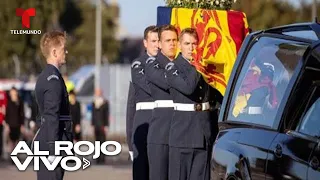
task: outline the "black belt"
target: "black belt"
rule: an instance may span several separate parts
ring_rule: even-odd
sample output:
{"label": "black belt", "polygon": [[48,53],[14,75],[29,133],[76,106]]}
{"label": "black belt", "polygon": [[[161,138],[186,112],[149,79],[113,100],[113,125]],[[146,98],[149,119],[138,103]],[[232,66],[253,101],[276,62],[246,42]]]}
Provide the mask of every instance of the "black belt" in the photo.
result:
{"label": "black belt", "polygon": [[60,115],[59,118],[60,121],[71,121],[72,120],[70,115]]}
{"label": "black belt", "polygon": [[[60,115],[59,117],[59,121],[71,121],[72,120],[70,115]],[[42,116],[41,118],[41,123],[42,125],[45,121],[45,120]]]}

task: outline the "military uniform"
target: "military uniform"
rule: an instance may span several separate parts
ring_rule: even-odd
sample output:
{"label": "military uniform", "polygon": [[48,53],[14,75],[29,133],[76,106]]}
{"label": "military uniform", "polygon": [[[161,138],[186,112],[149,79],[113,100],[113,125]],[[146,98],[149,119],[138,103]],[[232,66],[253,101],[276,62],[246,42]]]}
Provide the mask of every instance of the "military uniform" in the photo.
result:
{"label": "military uniform", "polygon": [[216,94],[210,86],[204,80],[200,73],[180,54],[174,62],[170,63],[166,66],[166,74],[168,83],[170,87],[170,93],[172,94],[175,105],[175,109],[172,124],[171,122],[169,144],[170,148],[169,175],[170,180],[210,180],[210,170],[211,148],[216,135],[218,131],[217,122],[217,112],[212,112],[213,108],[216,104],[217,99]]}
{"label": "military uniform", "polygon": [[[59,71],[55,66],[48,64],[39,76],[35,88],[35,95],[39,110],[38,123],[40,124],[40,128],[37,133],[34,139],[35,141],[39,141],[40,146],[40,150],[44,151],[48,151],[51,156],[55,155],[54,145],[55,141],[68,141],[73,142],[72,121],[70,116],[70,112],[68,96],[67,90],[63,79]],[[40,169],[37,173],[38,180],[62,180],[64,175],[64,170],[59,166],[53,171],[48,171],[42,162],[40,162]],[[62,154],[63,156],[66,154]]]}
{"label": "military uniform", "polygon": [[165,76],[165,65],[171,61],[160,52],[155,60],[149,60],[146,65],[145,71],[148,82],[152,96],[155,101],[155,106],[150,124],[148,136],[148,156],[149,160],[150,176],[149,176],[151,180],[168,180],[168,172],[169,150],[168,144],[169,140],[169,129],[173,114],[173,103],[172,98],[169,91],[169,87],[166,81]]}
{"label": "military uniform", "polygon": [[149,180],[149,170],[147,150],[147,139],[149,128],[149,123],[152,116],[152,111],[154,107],[154,101],[151,95],[150,89],[147,84],[146,77],[144,70],[145,64],[148,59],[154,59],[154,57],[149,57],[147,53],[145,53],[139,58],[135,60],[132,64],[131,77],[132,75],[132,82],[134,87],[135,93],[136,107],[136,111],[134,116],[133,131],[132,139],[133,143],[133,180]]}

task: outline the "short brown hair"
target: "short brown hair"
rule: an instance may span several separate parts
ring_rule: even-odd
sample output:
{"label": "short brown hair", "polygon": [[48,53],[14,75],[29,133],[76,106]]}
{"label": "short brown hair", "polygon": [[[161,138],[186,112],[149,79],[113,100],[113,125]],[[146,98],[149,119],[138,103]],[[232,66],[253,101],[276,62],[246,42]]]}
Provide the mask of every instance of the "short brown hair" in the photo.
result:
{"label": "short brown hair", "polygon": [[41,37],[40,44],[40,48],[43,55],[46,59],[49,56],[50,52],[50,48],[56,46],[62,46],[65,42],[66,44],[66,33],[65,33],[58,31],[51,31],[46,33]]}
{"label": "short brown hair", "polygon": [[147,40],[149,32],[150,33],[158,33],[158,29],[159,30],[157,26],[153,25],[149,26],[144,30],[144,39]]}
{"label": "short brown hair", "polygon": [[197,29],[191,28],[186,28],[182,30],[180,34],[179,39],[181,40],[184,34],[188,34],[194,37],[194,39],[195,37],[198,42],[199,40],[198,34],[196,30]]}
{"label": "short brown hair", "polygon": [[161,40],[161,34],[165,31],[172,31],[176,33],[178,37],[178,32],[176,28],[172,25],[164,25],[160,27],[159,30],[159,40]]}

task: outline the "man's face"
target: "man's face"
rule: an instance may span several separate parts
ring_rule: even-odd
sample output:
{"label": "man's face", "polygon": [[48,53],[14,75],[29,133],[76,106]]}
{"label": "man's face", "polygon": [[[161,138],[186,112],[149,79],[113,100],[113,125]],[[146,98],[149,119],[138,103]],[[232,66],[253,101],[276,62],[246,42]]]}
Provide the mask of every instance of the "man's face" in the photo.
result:
{"label": "man's face", "polygon": [[70,94],[69,97],[69,99],[70,103],[74,104],[75,102],[76,97],[75,96],[74,94]]}
{"label": "man's face", "polygon": [[156,56],[158,52],[158,48],[159,42],[158,44],[159,39],[158,34],[157,32],[149,32],[147,36],[147,39],[144,40],[144,45],[146,49],[148,54],[152,56]]}
{"label": "man's face", "polygon": [[161,34],[161,38],[159,42],[159,46],[161,50],[161,52],[171,60],[173,60],[175,57],[177,49],[177,34],[173,31],[166,30],[168,31],[163,31]]}
{"label": "man's face", "polygon": [[10,93],[11,100],[13,101],[17,101],[18,99],[18,94],[17,90],[13,89],[11,89],[9,93]]}
{"label": "man's face", "polygon": [[65,46],[65,42],[63,42],[62,45],[54,47],[51,50],[51,56],[60,66],[65,64],[66,62],[65,57],[66,59],[66,54],[68,53]]}
{"label": "man's face", "polygon": [[62,65],[66,63],[66,59],[64,58],[66,58],[66,54],[68,53],[66,49],[65,44],[63,44],[62,47],[61,46],[58,50],[58,56],[57,60],[60,62],[58,63]]}
{"label": "man's face", "polygon": [[179,48],[181,49],[181,53],[184,57],[185,58],[189,60],[193,59],[192,58],[192,53],[196,48],[198,44],[198,43],[197,39],[193,36],[189,34],[184,34],[181,38],[179,42]]}

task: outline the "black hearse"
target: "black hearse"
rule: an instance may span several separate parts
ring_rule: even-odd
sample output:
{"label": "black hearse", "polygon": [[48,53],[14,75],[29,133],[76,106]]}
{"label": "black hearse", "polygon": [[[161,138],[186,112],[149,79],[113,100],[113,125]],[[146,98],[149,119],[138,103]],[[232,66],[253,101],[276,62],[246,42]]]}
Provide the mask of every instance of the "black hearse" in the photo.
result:
{"label": "black hearse", "polygon": [[320,23],[305,23],[303,24],[294,24],[270,29],[253,33],[247,36],[242,46],[233,69],[219,114],[219,133],[213,148],[212,161],[212,179],[239,179],[244,180],[251,179],[255,180],[270,179],[320,179],[320,40]]}

